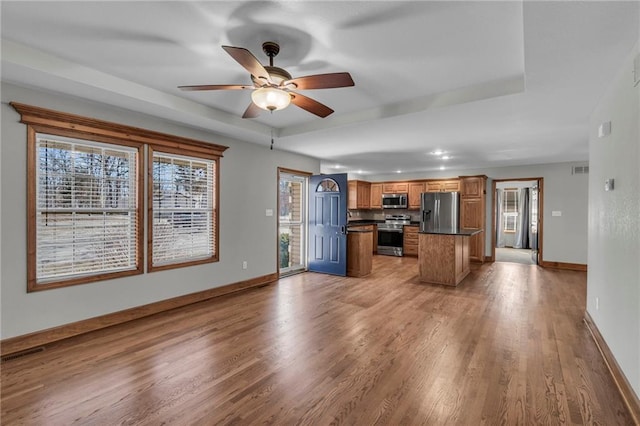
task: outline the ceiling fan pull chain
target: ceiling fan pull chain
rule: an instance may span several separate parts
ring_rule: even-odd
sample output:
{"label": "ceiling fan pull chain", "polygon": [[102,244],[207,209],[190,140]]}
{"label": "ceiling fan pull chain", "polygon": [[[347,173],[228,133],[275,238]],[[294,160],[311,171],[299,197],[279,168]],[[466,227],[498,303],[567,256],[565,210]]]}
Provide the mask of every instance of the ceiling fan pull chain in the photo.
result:
{"label": "ceiling fan pull chain", "polygon": [[[273,127],[271,130],[271,141],[270,150],[273,150],[274,139],[273,136]],[[271,112],[273,112],[272,110]]]}

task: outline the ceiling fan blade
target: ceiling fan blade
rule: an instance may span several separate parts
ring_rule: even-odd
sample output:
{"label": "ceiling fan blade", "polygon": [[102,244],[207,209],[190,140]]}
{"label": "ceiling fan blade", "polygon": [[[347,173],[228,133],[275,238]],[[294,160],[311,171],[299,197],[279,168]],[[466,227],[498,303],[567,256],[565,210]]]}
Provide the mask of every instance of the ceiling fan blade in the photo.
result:
{"label": "ceiling fan blade", "polygon": [[264,67],[250,51],[244,48],[228,46],[222,46],[223,49],[255,77],[258,78],[263,79],[271,83],[271,80],[269,74]]}
{"label": "ceiling fan blade", "polygon": [[291,102],[297,106],[303,109],[320,117],[324,118],[335,111],[321,103],[303,95],[296,93],[290,92],[291,96]]}
{"label": "ceiling fan blade", "polygon": [[186,86],[178,86],[179,89],[186,91],[196,91],[217,90],[233,90],[250,89],[254,89],[254,86],[238,85],[188,85]]}
{"label": "ceiling fan blade", "polygon": [[347,87],[355,85],[351,75],[347,72],[342,72],[338,73],[320,74],[295,78],[282,83],[283,87],[291,83],[295,84],[297,90],[319,89],[334,88]]}
{"label": "ceiling fan blade", "polygon": [[262,110],[254,103],[252,101],[245,111],[242,117],[243,118],[254,118],[258,116]]}

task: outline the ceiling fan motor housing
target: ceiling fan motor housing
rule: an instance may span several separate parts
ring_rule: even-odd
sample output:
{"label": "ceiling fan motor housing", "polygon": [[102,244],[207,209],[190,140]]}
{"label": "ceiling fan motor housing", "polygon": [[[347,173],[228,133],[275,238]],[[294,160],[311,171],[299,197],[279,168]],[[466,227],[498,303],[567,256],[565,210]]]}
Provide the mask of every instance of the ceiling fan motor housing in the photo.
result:
{"label": "ceiling fan motor housing", "polygon": [[[283,81],[292,80],[292,75],[285,70],[281,68],[272,66],[264,66],[265,70],[268,72],[271,79],[276,85],[280,85]],[[265,82],[258,79],[252,75],[251,77],[253,82],[260,86],[265,85]]]}

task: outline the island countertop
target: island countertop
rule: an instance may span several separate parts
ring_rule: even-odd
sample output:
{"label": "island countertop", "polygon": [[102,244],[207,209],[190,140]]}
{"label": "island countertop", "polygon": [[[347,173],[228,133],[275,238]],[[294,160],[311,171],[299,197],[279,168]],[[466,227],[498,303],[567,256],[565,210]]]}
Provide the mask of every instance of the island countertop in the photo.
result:
{"label": "island countertop", "polygon": [[355,227],[348,226],[350,227],[347,227],[347,233],[371,233],[374,231],[371,229],[362,229],[362,227],[353,226]]}
{"label": "island countertop", "polygon": [[427,231],[420,230],[419,233],[424,234],[431,234],[450,235],[473,236],[483,231],[481,229],[469,228],[461,228],[457,229],[445,228],[434,230],[425,230]]}

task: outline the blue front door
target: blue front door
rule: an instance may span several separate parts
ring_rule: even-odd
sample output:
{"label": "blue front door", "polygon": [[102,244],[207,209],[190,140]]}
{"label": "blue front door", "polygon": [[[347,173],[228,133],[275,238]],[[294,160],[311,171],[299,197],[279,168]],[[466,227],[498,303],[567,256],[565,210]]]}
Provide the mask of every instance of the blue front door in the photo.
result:
{"label": "blue front door", "polygon": [[347,215],[347,174],[313,175],[310,180],[309,201],[309,259],[308,270],[311,271],[346,276],[347,242],[346,237]]}

